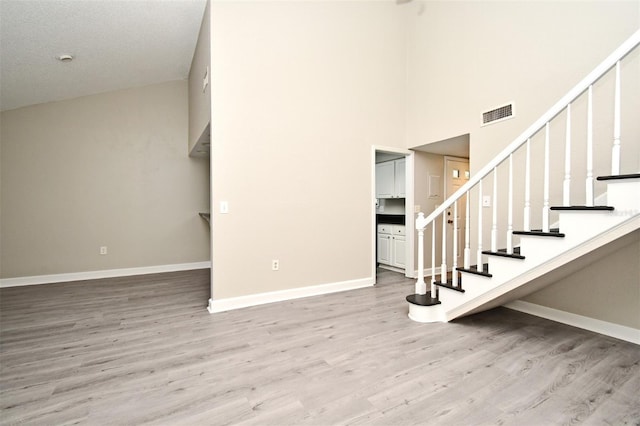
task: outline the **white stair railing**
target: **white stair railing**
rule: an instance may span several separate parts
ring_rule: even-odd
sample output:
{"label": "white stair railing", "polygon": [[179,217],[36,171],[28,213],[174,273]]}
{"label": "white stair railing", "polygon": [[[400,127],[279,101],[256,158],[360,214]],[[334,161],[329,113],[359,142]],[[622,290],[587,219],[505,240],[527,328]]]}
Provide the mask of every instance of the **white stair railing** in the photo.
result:
{"label": "white stair railing", "polygon": [[[611,175],[620,174],[621,142],[621,61],[640,44],[640,30],[638,30],[536,121],[428,216],[420,212],[415,222],[418,233],[418,278],[415,288],[416,294],[426,294],[429,290],[433,299],[438,297],[438,289],[436,279],[436,220],[442,218],[440,277],[440,283],[447,283],[448,264],[457,268],[458,200],[465,196],[466,220],[463,255],[465,269],[471,268],[471,250],[476,248],[476,270],[483,271],[483,180],[493,172],[493,208],[490,232],[492,253],[498,250],[498,220],[497,195],[499,190],[498,167],[508,160],[507,196],[506,253],[513,254],[513,192],[514,155],[524,146],[524,176],[523,231],[531,231],[532,146],[538,134],[544,129],[543,192],[541,223],[543,232],[551,232],[549,224],[550,186],[557,184],[551,181],[550,168],[551,122],[566,110],[565,151],[563,180],[558,186],[562,188],[562,205],[571,206],[571,154],[576,142],[572,140],[572,123],[576,122],[572,115],[571,104],[586,94],[587,100],[586,125],[585,206],[594,206],[594,145],[593,88],[596,83],[613,69],[615,74],[613,117],[613,144],[611,150]],[[424,279],[424,231],[429,224],[431,229],[431,284],[428,291]],[[478,198],[477,209],[477,240],[474,247],[470,238],[471,219],[470,206],[470,196],[473,189]],[[453,223],[452,262],[447,261],[447,213],[453,205]],[[454,270],[453,285],[457,287],[457,276]],[[595,141],[598,147],[602,141]]]}

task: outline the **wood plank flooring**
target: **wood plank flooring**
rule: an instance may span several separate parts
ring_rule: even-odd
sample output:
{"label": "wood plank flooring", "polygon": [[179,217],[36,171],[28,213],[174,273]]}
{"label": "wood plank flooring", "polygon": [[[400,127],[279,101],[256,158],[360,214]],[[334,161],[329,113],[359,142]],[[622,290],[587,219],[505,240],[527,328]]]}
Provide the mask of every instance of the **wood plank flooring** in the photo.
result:
{"label": "wood plank flooring", "polygon": [[467,317],[448,324],[417,324],[408,319],[405,299],[414,283],[395,273],[380,271],[377,287],[266,305],[212,315],[205,310],[209,292],[208,270],[0,289],[0,423],[43,425],[77,424],[238,425],[473,425],[640,424],[640,346],[502,308]]}

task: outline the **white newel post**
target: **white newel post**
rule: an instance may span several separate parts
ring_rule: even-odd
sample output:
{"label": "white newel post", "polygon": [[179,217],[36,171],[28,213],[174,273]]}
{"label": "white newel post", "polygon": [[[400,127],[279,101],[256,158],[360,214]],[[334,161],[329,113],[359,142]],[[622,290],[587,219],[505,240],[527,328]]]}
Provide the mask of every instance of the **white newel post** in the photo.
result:
{"label": "white newel post", "polygon": [[416,227],[418,231],[418,275],[417,280],[415,286],[415,293],[421,295],[426,294],[426,284],[424,280],[424,230],[425,226],[424,219],[424,214],[420,212],[416,221]]}

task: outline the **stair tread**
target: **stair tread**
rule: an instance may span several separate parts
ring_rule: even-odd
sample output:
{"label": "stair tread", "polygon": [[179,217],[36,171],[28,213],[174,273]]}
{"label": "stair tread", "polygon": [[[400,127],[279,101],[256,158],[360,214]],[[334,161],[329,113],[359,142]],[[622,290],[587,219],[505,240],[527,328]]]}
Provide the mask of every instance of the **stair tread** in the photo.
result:
{"label": "stair tread", "polygon": [[423,295],[417,294],[413,294],[406,296],[406,301],[413,304],[421,306],[431,306],[436,305],[442,303],[438,299],[432,298],[430,292]]}
{"label": "stair tread", "polygon": [[617,175],[601,176],[597,177],[597,180],[601,181],[612,180],[635,179],[639,179],[640,177],[640,173],[637,173],[633,174],[625,174]]}
{"label": "stair tread", "polygon": [[515,252],[515,249],[513,254],[510,254],[506,253],[506,248],[505,251],[503,251],[499,250],[495,252],[491,251],[483,251],[482,253],[487,255],[491,255],[509,258],[520,259],[525,259],[525,257]]}
{"label": "stair tread", "polygon": [[613,211],[615,207],[609,206],[555,206],[550,208],[550,210],[563,211]]}
{"label": "stair tread", "polygon": [[566,235],[565,234],[558,232],[544,232],[540,231],[535,230],[531,231],[514,231],[513,234],[516,235],[527,235],[536,236],[551,237],[555,237],[562,238]]}
{"label": "stair tread", "polygon": [[454,286],[452,281],[450,280],[449,280],[445,283],[436,281],[435,284],[437,286],[453,290],[464,293],[465,291],[461,286],[460,281],[462,280],[459,280],[459,286]]}
{"label": "stair tread", "polygon": [[469,269],[461,267],[456,268],[457,270],[461,272],[465,272],[477,275],[488,277],[493,277],[491,276],[493,275],[488,272],[488,264],[483,264],[483,270],[481,271],[477,269],[477,265],[472,265]]}

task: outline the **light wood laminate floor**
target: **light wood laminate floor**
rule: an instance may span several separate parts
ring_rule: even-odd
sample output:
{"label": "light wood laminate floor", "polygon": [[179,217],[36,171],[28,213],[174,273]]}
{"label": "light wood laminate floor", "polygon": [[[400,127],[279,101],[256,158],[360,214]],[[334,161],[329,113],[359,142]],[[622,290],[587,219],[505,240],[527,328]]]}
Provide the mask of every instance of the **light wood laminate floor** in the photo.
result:
{"label": "light wood laminate floor", "polygon": [[419,324],[408,320],[405,298],[414,283],[395,273],[381,271],[377,287],[266,305],[212,315],[205,310],[208,295],[208,270],[123,278],[0,289],[0,424],[57,425],[61,424],[270,425],[414,425],[473,425],[640,424],[640,346],[502,308],[467,317],[448,324]]}

